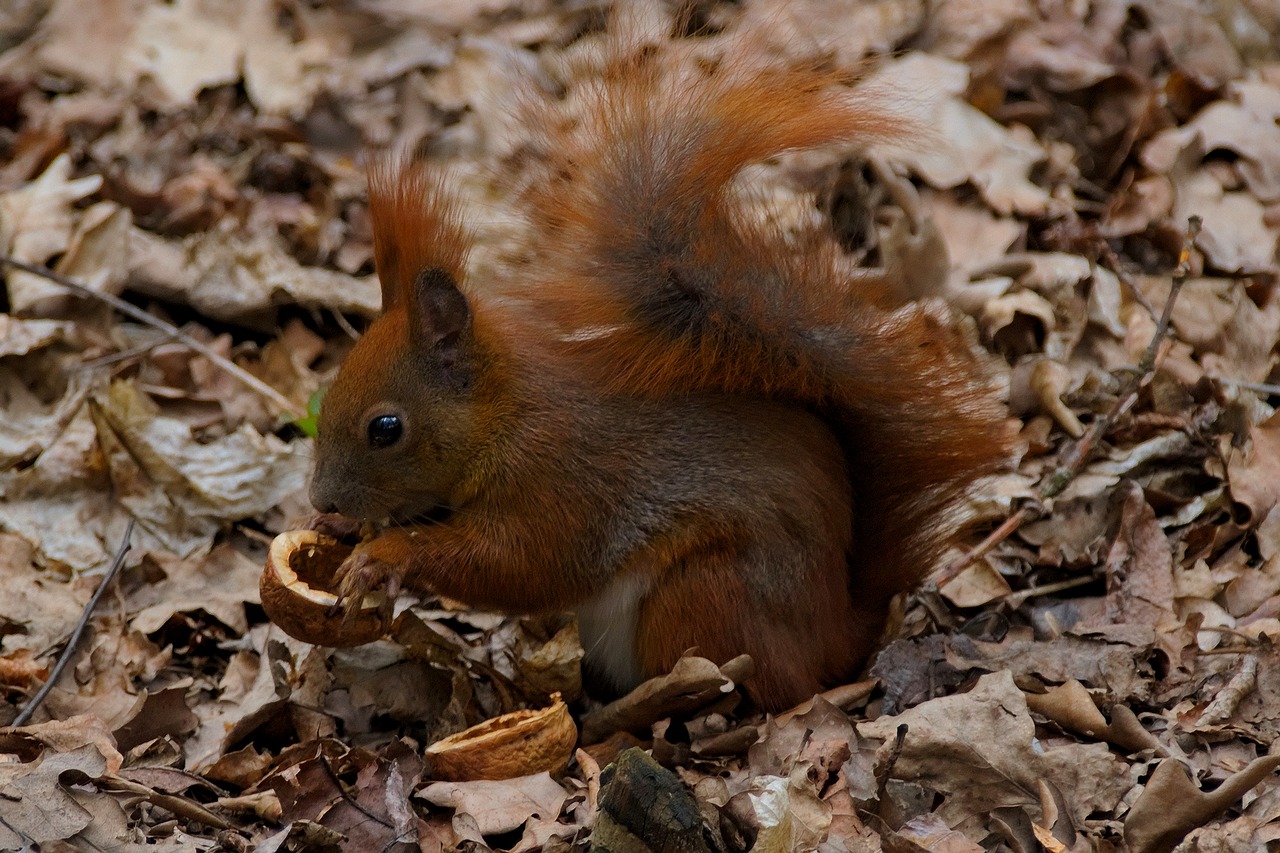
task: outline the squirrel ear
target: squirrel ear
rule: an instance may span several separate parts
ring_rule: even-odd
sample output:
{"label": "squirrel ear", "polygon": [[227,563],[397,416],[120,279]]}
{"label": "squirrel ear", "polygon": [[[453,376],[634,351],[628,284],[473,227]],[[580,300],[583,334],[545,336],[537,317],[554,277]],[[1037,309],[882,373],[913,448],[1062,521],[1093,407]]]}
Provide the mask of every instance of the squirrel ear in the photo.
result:
{"label": "squirrel ear", "polygon": [[413,283],[413,302],[414,328],[427,348],[433,349],[444,343],[455,340],[469,322],[470,312],[466,297],[459,289],[453,277],[445,270],[439,267],[430,267],[419,272]]}

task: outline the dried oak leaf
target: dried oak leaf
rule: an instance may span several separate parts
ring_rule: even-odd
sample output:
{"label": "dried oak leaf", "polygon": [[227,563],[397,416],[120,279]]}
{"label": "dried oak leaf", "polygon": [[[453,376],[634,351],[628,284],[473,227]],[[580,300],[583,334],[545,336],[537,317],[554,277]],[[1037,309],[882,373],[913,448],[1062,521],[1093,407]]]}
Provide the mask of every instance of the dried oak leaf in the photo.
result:
{"label": "dried oak leaf", "polygon": [[894,776],[942,792],[946,799],[936,813],[950,825],[1003,806],[1023,807],[1039,818],[1039,780],[1048,781],[1061,791],[1078,826],[1094,813],[1110,813],[1131,786],[1128,765],[1113,756],[1105,744],[1046,746],[1039,741],[1024,696],[1007,670],[982,677],[971,692],[933,699],[896,716],[857,725],[859,735],[879,738],[891,744],[900,725],[909,727],[894,769]]}

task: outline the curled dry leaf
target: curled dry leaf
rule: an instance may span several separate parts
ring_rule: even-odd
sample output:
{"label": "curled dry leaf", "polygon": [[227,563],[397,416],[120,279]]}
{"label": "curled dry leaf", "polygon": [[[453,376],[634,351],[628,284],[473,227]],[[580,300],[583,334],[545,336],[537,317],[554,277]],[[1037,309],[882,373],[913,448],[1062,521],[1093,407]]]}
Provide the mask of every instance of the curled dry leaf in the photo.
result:
{"label": "curled dry leaf", "polygon": [[1165,754],[1166,750],[1154,736],[1143,728],[1136,716],[1127,706],[1116,704],[1111,707],[1112,720],[1108,723],[1083,685],[1078,680],[1072,679],[1061,685],[1051,688],[1043,694],[1026,694],[1029,709],[1047,717],[1067,729],[1089,737],[1099,738],[1129,752],[1151,749],[1157,754]]}
{"label": "curled dry leaf", "polygon": [[1167,758],[1158,765],[1125,819],[1124,835],[1134,853],[1169,853],[1188,832],[1225,811],[1253,787],[1280,767],[1280,756],[1271,755],[1258,758],[1210,792],[1202,792],[1191,779],[1180,762]]}
{"label": "curled dry leaf", "polygon": [[625,696],[583,717],[583,743],[588,744],[598,743],[614,732],[646,732],[653,723],[665,717],[688,713],[705,707],[724,698],[732,692],[736,684],[752,675],[754,665],[749,655],[742,655],[719,666],[704,658],[693,656],[681,657],[668,675],[656,677],[641,684]]}

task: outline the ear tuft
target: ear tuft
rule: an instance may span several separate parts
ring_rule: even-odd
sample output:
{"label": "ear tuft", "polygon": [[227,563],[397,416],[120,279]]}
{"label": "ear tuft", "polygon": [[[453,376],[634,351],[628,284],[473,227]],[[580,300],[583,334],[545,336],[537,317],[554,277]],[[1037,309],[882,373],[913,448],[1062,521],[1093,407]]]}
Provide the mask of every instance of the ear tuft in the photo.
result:
{"label": "ear tuft", "polygon": [[373,228],[375,263],[382,288],[384,312],[399,306],[416,286],[420,274],[435,268],[455,283],[465,275],[465,260],[471,241],[457,198],[449,189],[443,175],[423,161],[403,155],[374,159],[369,168],[369,202]]}

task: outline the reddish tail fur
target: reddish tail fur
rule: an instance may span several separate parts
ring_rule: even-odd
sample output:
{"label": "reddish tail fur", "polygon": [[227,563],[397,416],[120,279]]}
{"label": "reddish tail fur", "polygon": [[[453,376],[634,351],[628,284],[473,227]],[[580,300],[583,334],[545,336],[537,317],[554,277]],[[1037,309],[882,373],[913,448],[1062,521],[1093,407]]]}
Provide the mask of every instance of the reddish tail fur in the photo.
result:
{"label": "reddish tail fur", "polygon": [[839,74],[808,68],[754,68],[734,62],[683,74],[639,49],[617,59],[590,93],[582,122],[552,139],[554,179],[530,197],[540,243],[557,249],[544,259],[548,274],[539,292],[571,334],[573,357],[617,388],[659,397],[701,389],[765,395],[800,402],[826,415],[844,443],[854,481],[858,552],[875,558],[854,574],[862,592],[887,596],[917,580],[928,570],[956,525],[946,515],[959,492],[1006,457],[1009,438],[997,405],[959,336],[935,313],[915,305],[889,312],[852,292],[840,270],[835,242],[817,230],[787,236],[753,218],[730,182],[744,166],[789,151],[845,142],[895,139],[911,131],[910,126],[840,85]]}

